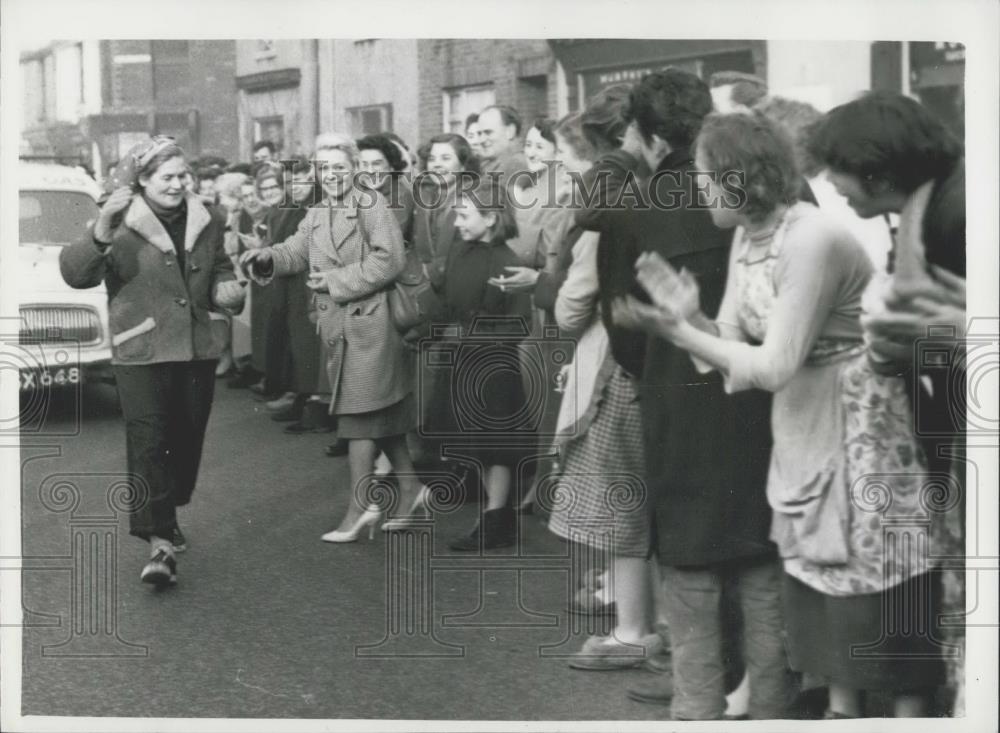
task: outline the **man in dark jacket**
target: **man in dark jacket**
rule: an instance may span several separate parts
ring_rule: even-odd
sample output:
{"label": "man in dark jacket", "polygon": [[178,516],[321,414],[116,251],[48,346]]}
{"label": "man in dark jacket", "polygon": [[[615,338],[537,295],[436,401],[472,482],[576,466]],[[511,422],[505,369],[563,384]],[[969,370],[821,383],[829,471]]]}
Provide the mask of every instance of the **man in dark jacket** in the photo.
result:
{"label": "man in dark jacket", "polygon": [[[699,375],[688,355],[664,340],[639,336],[606,318],[613,353],[619,363],[639,378],[650,507],[656,531],[655,549],[663,572],[663,594],[673,656],[673,691],[665,676],[653,683],[633,688],[629,697],[648,702],[671,702],[676,719],[721,719],[725,710],[723,647],[725,632],[721,619],[723,586],[736,588],[743,615],[751,689],[751,717],[781,717],[784,711],[785,659],[781,639],[780,570],[774,546],[768,539],[771,514],[765,495],[771,440],[769,424],[770,398],[759,390],[728,396],[718,374]],[[649,301],[634,277],[634,262],[641,252],[656,251],[676,268],[685,268],[698,278],[703,310],[716,313],[726,285],[730,236],[715,228],[699,194],[691,147],[713,102],[707,86],[693,74],[671,69],[645,77],[632,91],[629,108],[631,120],[628,136],[653,174],[637,207],[611,207],[589,224],[601,232],[598,269],[603,312],[610,315],[614,301],[627,294]]]}

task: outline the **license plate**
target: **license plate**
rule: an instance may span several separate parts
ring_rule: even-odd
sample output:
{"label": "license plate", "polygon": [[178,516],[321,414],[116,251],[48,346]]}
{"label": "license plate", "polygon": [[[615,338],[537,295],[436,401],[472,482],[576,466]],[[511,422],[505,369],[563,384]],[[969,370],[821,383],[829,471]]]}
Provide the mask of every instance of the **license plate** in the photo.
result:
{"label": "license plate", "polygon": [[66,387],[82,383],[82,371],[77,367],[63,367],[63,368],[32,370],[21,370],[20,375],[20,391],[28,392],[40,389]]}

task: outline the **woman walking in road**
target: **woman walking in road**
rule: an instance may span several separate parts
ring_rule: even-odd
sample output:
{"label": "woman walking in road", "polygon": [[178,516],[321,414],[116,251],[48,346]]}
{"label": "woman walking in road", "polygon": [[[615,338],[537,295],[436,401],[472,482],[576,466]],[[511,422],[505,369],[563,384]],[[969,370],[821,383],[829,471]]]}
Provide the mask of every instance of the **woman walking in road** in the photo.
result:
{"label": "woman walking in road", "polygon": [[104,282],[108,293],[114,372],[126,425],[128,470],[136,484],[131,494],[130,533],[151,543],[151,557],[142,569],[141,580],[161,587],[176,582],[176,553],[184,550],[187,543],[177,523],[177,508],[189,504],[196,482],[206,427],[214,393],[216,365],[225,345],[212,327],[211,311],[238,308],[244,299],[243,286],[236,281],[232,264],[224,249],[225,216],[184,190],[185,154],[172,138],[157,137],[130,150],[119,167],[120,184],[104,202],[99,216],[82,240],[60,251],[62,277],[73,288],[89,288]]}

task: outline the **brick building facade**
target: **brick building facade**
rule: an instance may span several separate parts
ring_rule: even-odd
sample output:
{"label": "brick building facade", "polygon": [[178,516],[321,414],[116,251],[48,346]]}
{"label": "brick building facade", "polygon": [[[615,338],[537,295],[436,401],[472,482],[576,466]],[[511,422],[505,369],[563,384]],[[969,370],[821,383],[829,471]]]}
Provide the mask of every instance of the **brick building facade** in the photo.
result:
{"label": "brick building facade", "polygon": [[426,39],[419,43],[420,121],[420,139],[424,140],[444,130],[463,131],[465,116],[489,104],[505,104],[517,108],[526,122],[537,116],[557,116],[559,104],[557,90],[558,84],[556,62],[547,41],[540,39],[468,39],[440,40]]}
{"label": "brick building facade", "polygon": [[237,153],[237,114],[235,76],[235,42],[210,40],[112,40],[79,42],[58,42],[21,57],[26,102],[24,135],[30,154],[76,158],[102,172],[133,144],[153,134],[171,134],[190,155],[214,154],[233,158]]}

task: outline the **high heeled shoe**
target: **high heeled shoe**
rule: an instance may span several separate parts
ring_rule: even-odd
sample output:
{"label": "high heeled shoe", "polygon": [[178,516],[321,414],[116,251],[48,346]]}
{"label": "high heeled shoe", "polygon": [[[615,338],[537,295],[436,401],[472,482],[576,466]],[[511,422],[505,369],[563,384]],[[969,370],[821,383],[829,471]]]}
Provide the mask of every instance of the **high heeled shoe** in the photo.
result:
{"label": "high heeled shoe", "polygon": [[418,517],[414,516],[419,509],[423,508],[423,519],[430,519],[431,516],[429,506],[430,488],[423,484],[411,507],[408,515],[389,520],[382,525],[382,531],[394,531],[404,529],[412,526]]}
{"label": "high heeled shoe", "polygon": [[338,543],[348,543],[356,541],[361,530],[367,525],[369,530],[368,534],[369,540],[374,539],[375,526],[378,522],[381,516],[381,511],[374,505],[367,508],[350,529],[346,530],[335,530],[322,535],[321,540],[325,542]]}

